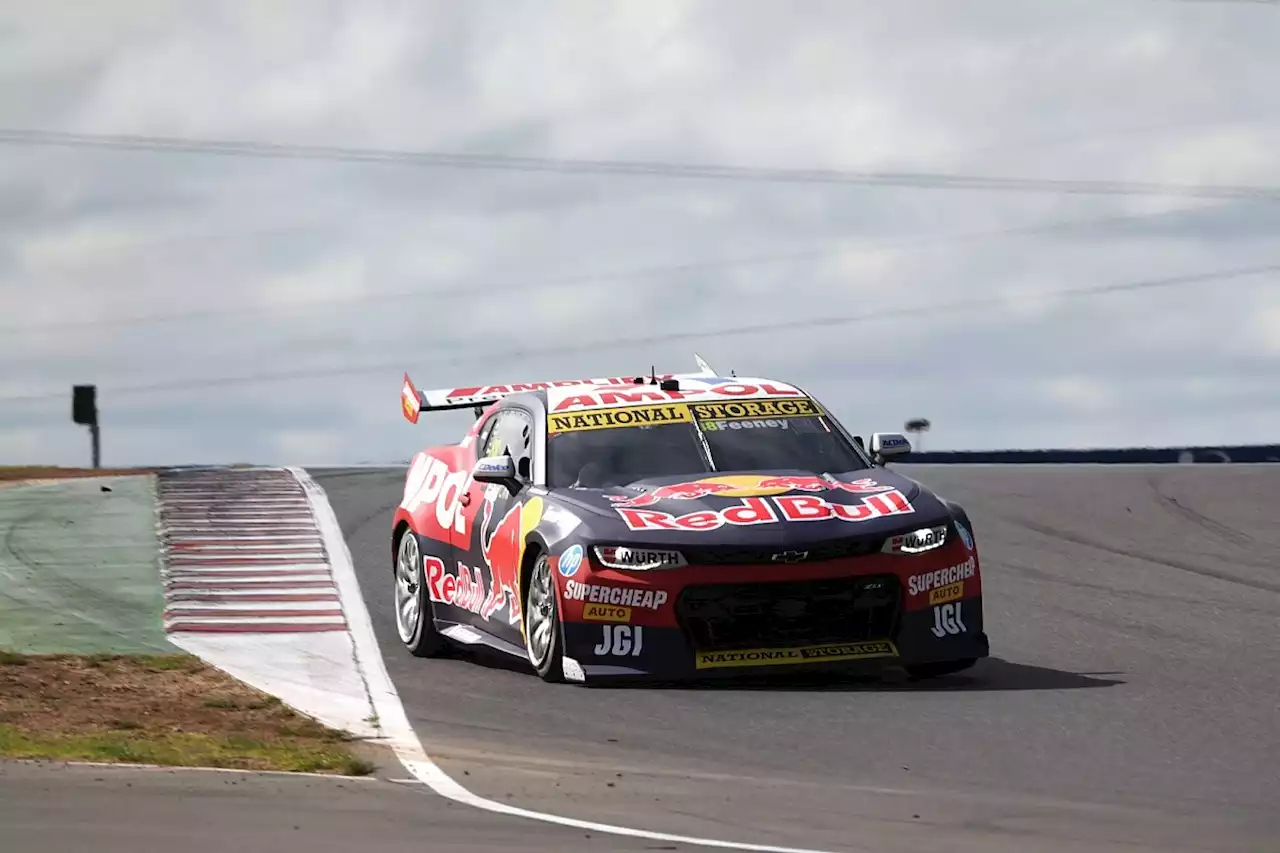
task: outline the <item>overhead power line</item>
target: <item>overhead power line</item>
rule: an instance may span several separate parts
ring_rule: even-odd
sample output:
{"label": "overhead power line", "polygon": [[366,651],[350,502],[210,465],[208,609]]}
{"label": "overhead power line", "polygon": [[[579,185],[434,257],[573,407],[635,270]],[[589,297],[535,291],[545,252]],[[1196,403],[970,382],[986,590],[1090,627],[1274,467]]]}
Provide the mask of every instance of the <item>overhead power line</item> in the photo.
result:
{"label": "overhead power line", "polygon": [[882,186],[924,189],[1105,195],[1194,197],[1203,198],[1249,198],[1280,202],[1280,186],[1180,184],[1094,180],[1015,178],[935,173],[753,167],[645,161],[624,161],[462,154],[457,153],[282,144],[250,141],[226,141],[176,137],[74,133],[32,129],[0,128],[0,144],[50,146],[257,158],[389,164],[422,167],[596,175],[616,175],[774,183]]}
{"label": "overhead power line", "polygon": [[[1267,265],[1191,274],[1132,282],[1096,285],[1015,296],[980,297],[941,303],[890,308],[856,314],[769,322],[698,331],[682,331],[626,337],[614,337],[568,345],[490,351],[434,361],[436,367],[470,365],[482,362],[525,359],[530,357],[591,352],[629,346],[799,331],[808,329],[836,327],[869,320],[911,317],[998,305],[1014,301],[1103,296],[1116,293],[1168,288],[1280,272],[1280,262]],[[403,371],[414,358],[407,357],[394,362],[383,362],[340,368],[319,368],[259,373],[250,375],[182,379],[148,384],[113,386],[99,382],[99,387],[113,398],[147,393],[357,375]],[[32,402],[65,398],[65,392],[0,398],[0,403]],[[450,344],[449,351],[456,350],[456,344]]]}
{"label": "overhead power line", "polygon": [[1227,208],[1238,202],[1224,202],[1155,212],[1057,220],[1035,224],[940,235],[935,237],[913,238],[869,245],[828,245],[772,255],[714,259],[559,277],[532,277],[495,282],[456,282],[446,290],[405,290],[369,293],[329,293],[286,304],[197,308],[169,313],[80,320],[59,319],[34,323],[13,323],[0,325],[0,331],[7,334],[60,333],[77,328],[112,328],[144,326],[243,316],[247,314],[292,313],[302,310],[353,304],[368,304],[428,298],[438,300],[453,293],[463,297],[478,292],[488,293],[508,289],[531,290],[550,287],[562,288],[717,270],[813,261],[836,256],[845,251],[891,251],[1002,237],[1024,236],[1108,225],[1142,222]]}

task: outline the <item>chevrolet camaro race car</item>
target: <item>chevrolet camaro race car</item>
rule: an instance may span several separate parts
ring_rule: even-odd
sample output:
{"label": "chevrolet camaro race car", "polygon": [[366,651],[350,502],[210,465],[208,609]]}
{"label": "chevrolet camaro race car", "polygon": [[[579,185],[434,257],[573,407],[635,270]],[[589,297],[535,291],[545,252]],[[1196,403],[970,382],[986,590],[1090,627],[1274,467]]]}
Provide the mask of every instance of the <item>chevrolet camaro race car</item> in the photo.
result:
{"label": "chevrolet camaro race car", "polygon": [[405,374],[402,396],[404,415],[415,424],[423,411],[473,408],[478,418],[459,443],[427,449],[412,459],[391,535],[398,636],[414,656],[437,657],[453,643],[490,647],[526,659],[543,680],[583,682],[616,677],[682,680],[714,675],[853,668],[871,673],[895,666],[920,679],[962,670],[990,653],[983,627],[981,579],[972,526],[964,509],[886,467],[886,460],[910,451],[909,441],[898,433],[874,433],[868,447],[844,428],[821,403],[794,385],[769,379],[718,376],[698,357],[699,372],[419,391]]}

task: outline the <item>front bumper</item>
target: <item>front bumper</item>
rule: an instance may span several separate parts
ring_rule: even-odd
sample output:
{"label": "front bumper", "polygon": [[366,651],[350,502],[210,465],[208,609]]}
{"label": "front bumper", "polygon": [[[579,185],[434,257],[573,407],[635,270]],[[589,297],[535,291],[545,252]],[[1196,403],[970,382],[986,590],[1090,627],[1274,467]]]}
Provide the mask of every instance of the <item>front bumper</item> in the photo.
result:
{"label": "front bumper", "polygon": [[[832,670],[872,673],[924,664],[980,658],[989,654],[976,556],[957,545],[925,557],[868,556],[792,567],[732,566],[692,566],[640,574],[596,569],[559,584],[568,674],[580,681],[617,677],[684,680],[793,671]],[[920,579],[931,574],[950,583],[925,588]]]}

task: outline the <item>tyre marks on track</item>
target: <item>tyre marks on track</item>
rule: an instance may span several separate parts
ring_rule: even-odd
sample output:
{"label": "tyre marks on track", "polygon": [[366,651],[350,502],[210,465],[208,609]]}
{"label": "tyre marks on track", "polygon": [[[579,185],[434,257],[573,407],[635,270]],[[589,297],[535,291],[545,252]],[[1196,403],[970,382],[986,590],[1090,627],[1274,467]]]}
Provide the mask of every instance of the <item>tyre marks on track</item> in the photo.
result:
{"label": "tyre marks on track", "polygon": [[167,472],[158,479],[165,599],[164,627],[168,633],[254,633],[267,634],[345,631],[347,626],[322,539],[301,485],[288,469],[223,469]]}

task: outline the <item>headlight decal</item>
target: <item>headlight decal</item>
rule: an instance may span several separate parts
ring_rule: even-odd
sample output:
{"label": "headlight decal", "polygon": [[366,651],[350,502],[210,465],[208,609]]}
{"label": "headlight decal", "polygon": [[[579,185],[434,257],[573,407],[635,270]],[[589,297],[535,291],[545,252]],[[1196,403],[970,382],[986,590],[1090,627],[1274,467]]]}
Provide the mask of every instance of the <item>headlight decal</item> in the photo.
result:
{"label": "headlight decal", "polygon": [[684,567],[688,563],[681,552],[676,550],[613,545],[608,546],[598,545],[593,547],[594,558],[602,565],[608,568],[626,570],[643,571]]}
{"label": "headlight decal", "polygon": [[918,554],[933,550],[946,544],[949,525],[945,524],[927,528],[923,528],[907,533],[893,536],[886,540],[882,550],[886,553],[903,554]]}

